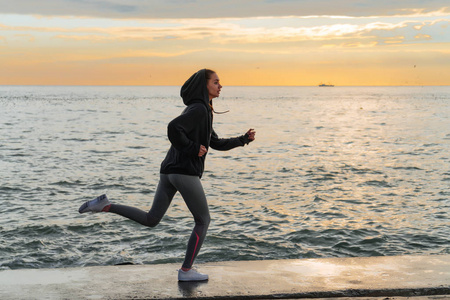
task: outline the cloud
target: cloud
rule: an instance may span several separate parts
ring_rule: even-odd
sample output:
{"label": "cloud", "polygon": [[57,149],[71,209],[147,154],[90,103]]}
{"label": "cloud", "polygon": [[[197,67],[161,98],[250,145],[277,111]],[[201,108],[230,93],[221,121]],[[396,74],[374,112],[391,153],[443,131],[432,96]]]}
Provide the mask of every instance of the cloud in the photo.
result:
{"label": "cloud", "polygon": [[241,18],[265,16],[303,16],[318,15],[341,16],[376,16],[422,14],[440,10],[449,6],[447,1],[441,0],[417,0],[403,1],[381,0],[317,0],[313,1],[301,0],[294,1],[282,0],[275,1],[271,0],[262,1],[258,0],[237,0],[221,1],[199,0],[193,1],[171,0],[53,0],[40,1],[30,0],[13,1],[8,0],[0,0],[0,6],[3,14],[30,14],[50,16],[61,16],[65,15],[110,18],[221,18],[237,17]]}
{"label": "cloud", "polygon": [[407,26],[404,23],[392,24],[380,22],[374,22],[366,24],[359,24],[339,23],[335,24],[309,27],[305,26],[297,27],[283,27],[270,29],[266,28],[245,28],[235,27],[227,31],[223,31],[212,39],[217,43],[225,44],[230,43],[243,43],[247,44],[252,43],[281,43],[290,42],[313,41],[324,41],[348,39],[363,39],[373,31],[378,30],[383,30],[387,31]]}
{"label": "cloud", "polygon": [[[417,17],[405,18],[375,18],[347,17],[343,18],[329,17],[314,18],[290,17],[266,17],[264,18],[230,19],[193,19],[143,20],[139,21],[123,20],[112,20],[97,27],[99,19],[73,18],[68,19],[54,18],[40,21],[38,26],[28,26],[0,24],[0,30],[13,32],[17,34],[27,34],[34,32],[50,35],[54,38],[68,41],[81,42],[107,43],[137,41],[157,42],[172,41],[204,41],[201,46],[222,45],[296,43],[300,42],[307,43],[323,41],[327,45],[341,45],[345,47],[371,47],[377,45],[377,40],[383,44],[406,42],[412,40],[425,42],[432,39],[416,38],[418,34],[430,36],[439,35],[444,39],[441,28],[450,24],[449,20],[440,18],[436,19],[430,18],[423,20]],[[57,19],[63,20],[60,26],[52,26],[60,24]],[[342,41],[337,43],[329,43],[333,41]]]}
{"label": "cloud", "polygon": [[21,39],[23,39],[27,41],[31,42],[35,41],[35,37],[33,35],[29,34],[15,34],[14,37]]}
{"label": "cloud", "polygon": [[415,39],[422,40],[430,40],[432,39],[430,35],[426,34],[419,34],[415,36]]}

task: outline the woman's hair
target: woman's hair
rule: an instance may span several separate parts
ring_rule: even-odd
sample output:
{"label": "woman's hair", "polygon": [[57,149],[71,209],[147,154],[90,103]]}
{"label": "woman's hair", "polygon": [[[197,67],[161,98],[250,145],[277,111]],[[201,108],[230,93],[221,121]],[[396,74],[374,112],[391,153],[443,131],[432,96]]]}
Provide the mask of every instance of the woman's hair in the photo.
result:
{"label": "woman's hair", "polygon": [[210,69],[205,69],[205,74],[206,80],[209,80],[212,76],[212,75],[216,73],[216,72]]}

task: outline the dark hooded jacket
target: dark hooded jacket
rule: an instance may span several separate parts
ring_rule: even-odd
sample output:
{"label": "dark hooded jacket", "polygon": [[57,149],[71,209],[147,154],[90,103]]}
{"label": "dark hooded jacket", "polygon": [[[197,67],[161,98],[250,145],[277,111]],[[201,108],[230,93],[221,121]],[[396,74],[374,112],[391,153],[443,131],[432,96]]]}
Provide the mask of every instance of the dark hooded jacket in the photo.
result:
{"label": "dark hooded jacket", "polygon": [[181,115],[171,121],[168,125],[168,137],[171,143],[171,147],[162,163],[160,172],[163,174],[178,174],[202,176],[204,170],[204,166],[206,155],[199,157],[200,146],[204,145],[207,149],[211,148],[224,151],[240,146],[244,146],[250,142],[247,134],[239,137],[224,139],[219,138],[212,128],[212,110],[209,104],[209,94],[207,89],[205,69],[202,69],[190,77],[182,86],[180,94],[186,107]]}

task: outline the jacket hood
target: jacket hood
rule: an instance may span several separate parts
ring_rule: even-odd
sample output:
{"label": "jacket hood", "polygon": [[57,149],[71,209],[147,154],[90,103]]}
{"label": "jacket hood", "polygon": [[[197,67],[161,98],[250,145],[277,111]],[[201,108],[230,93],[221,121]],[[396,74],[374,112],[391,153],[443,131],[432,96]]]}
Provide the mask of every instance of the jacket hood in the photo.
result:
{"label": "jacket hood", "polygon": [[207,89],[206,80],[206,69],[201,69],[190,77],[183,85],[180,92],[180,96],[181,96],[185,105],[188,105],[194,102],[201,102],[205,104],[208,109],[209,107],[209,94]]}

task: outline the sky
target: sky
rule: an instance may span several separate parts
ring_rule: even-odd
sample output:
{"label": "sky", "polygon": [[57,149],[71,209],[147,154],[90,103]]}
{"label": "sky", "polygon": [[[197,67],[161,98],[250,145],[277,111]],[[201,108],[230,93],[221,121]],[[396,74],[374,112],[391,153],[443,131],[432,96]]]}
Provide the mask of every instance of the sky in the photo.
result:
{"label": "sky", "polygon": [[203,67],[217,71],[223,85],[290,86],[312,86],[325,83],[343,86],[450,85],[450,3],[446,0],[416,0],[410,1],[374,0],[267,0],[263,1],[249,0],[228,1],[180,0],[0,0],[0,85],[180,85],[192,74]]}

